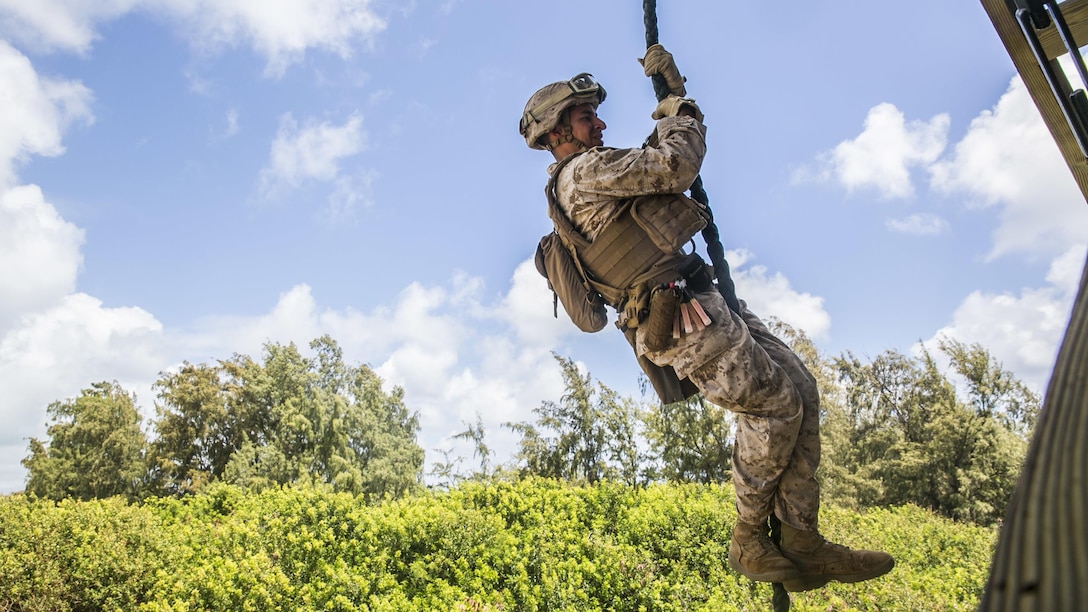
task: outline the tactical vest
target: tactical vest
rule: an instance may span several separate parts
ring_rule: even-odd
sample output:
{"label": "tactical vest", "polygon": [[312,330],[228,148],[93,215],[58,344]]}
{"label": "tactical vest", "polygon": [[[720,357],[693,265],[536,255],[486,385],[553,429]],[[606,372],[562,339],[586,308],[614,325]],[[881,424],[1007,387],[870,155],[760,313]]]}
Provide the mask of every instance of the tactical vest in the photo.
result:
{"label": "tactical vest", "polygon": [[591,287],[601,294],[607,303],[622,312],[631,294],[641,286],[668,282],[699,274],[705,266],[698,255],[682,253],[682,249],[710,220],[704,206],[681,194],[647,195],[621,200],[612,219],[592,241],[583,236],[573,225],[558,203],[555,188],[560,171],[579,153],[563,159],[557,166],[546,187],[549,215],[562,241],[572,252],[582,275]]}
{"label": "tactical vest", "polygon": [[[697,292],[713,284],[712,276],[700,257],[696,253],[686,254],[681,249],[709,222],[709,214],[701,204],[680,194],[645,195],[620,201],[614,217],[591,242],[577,230],[559,205],[555,191],[559,173],[577,154],[573,154],[559,162],[546,187],[549,216],[561,241],[568,249],[583,281],[619,313],[618,325],[634,349],[636,329],[649,313],[650,289],[657,285],[683,279],[688,280]],[[663,402],[670,403],[683,400],[698,392],[688,379],[681,381],[670,366],[657,366],[644,357],[638,356],[639,363]]]}

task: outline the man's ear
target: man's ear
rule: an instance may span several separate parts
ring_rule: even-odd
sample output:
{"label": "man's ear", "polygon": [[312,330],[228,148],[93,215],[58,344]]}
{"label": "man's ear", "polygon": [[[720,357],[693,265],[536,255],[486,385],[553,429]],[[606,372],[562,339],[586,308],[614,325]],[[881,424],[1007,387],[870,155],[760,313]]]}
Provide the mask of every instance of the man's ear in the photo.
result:
{"label": "man's ear", "polygon": [[563,128],[557,127],[550,130],[547,134],[547,140],[549,144],[553,144],[560,140],[563,136]]}

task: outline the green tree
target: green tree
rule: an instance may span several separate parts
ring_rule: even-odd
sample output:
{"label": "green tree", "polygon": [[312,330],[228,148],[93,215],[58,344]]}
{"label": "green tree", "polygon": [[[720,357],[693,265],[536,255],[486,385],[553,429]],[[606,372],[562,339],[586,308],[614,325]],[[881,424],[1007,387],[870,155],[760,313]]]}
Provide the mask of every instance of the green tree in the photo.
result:
{"label": "green tree", "polygon": [[840,382],[835,360],[822,354],[805,332],[772,317],[768,322],[768,326],[774,334],[785,342],[802,361],[816,380],[820,398],[820,410],[822,453],[818,474],[823,498],[847,507],[860,508],[878,503],[882,494],[882,483],[871,472],[867,463],[859,459],[859,450],[855,445],[854,415],[844,387]]}
{"label": "green tree", "polygon": [[992,416],[1001,421],[1004,426],[1026,440],[1031,437],[1041,406],[1041,397],[1007,370],[978,343],[968,345],[952,338],[942,338],[937,341],[940,348],[949,358],[954,369],[967,383],[969,401],[977,413],[984,416]]}
{"label": "green tree", "polygon": [[44,443],[34,438],[29,441],[30,455],[21,462],[28,470],[27,493],[41,497],[57,500],[70,497],[81,500],[119,496],[133,500],[139,498],[142,493],[146,472],[145,458],[146,438],[141,428],[141,418],[135,404],[135,398],[116,383],[99,382],[84,390],[73,400],[54,402],[46,409],[52,420],[47,429],[48,441]]}
{"label": "green tree", "polygon": [[327,471],[320,445],[330,433],[325,431],[335,418],[339,407],[318,383],[319,376],[310,360],[304,358],[294,344],[265,343],[263,361],[243,370],[242,382],[244,402],[250,410],[262,416],[258,419],[262,426],[244,437],[236,452],[229,458],[222,475],[225,481],[258,489],[274,485],[296,482],[326,481]]}
{"label": "green tree", "polygon": [[409,411],[404,402],[404,391],[399,385],[386,394],[382,389],[382,380],[366,365],[352,369],[348,390],[352,417],[346,420],[350,427],[347,438],[350,454],[344,455],[354,457],[362,471],[358,491],[375,500],[389,494],[397,496],[409,493],[421,486],[424,452],[417,442],[419,427],[418,413]]}
{"label": "green tree", "polygon": [[613,390],[602,384],[598,388],[601,417],[607,437],[605,446],[608,466],[608,478],[634,486],[645,480],[643,473],[645,470],[643,466],[646,458],[639,449],[641,439],[644,434],[641,426],[642,412],[636,402],[629,398],[622,398]]}
{"label": "green tree", "polygon": [[447,449],[439,448],[434,450],[442,455],[442,459],[433,462],[427,475],[432,477],[432,482],[426,486],[432,489],[446,492],[460,482],[464,481],[465,477],[459,472],[459,466],[464,460],[463,456],[456,455],[454,449]]}
{"label": "green tree", "polygon": [[213,366],[187,364],[177,373],[164,376],[157,384],[161,400],[154,457],[164,491],[175,494],[197,491],[211,481],[221,480],[258,490],[287,483],[323,484],[370,498],[404,494],[420,485],[424,453],[415,440],[419,428],[417,416],[405,407],[401,388],[385,393],[380,379],[366,366],[352,367],[344,363],[341,348],[327,335],[309,344],[316,356],[305,358],[294,344],[266,343],[261,362],[241,355]]}
{"label": "green tree", "polygon": [[632,400],[619,398],[615,392],[602,384],[594,385],[590,374],[583,375],[573,361],[554,355],[561,367],[566,389],[559,403],[546,401],[532,411],[537,415],[537,422],[503,423],[521,436],[516,460],[521,464],[523,473],[546,477],[595,483],[608,478],[633,483],[639,478],[640,455],[637,448],[638,430],[638,413]]}
{"label": "green tree", "polygon": [[[926,436],[926,424],[932,421],[938,411],[956,403],[955,388],[940,371],[932,356],[925,352],[917,359],[909,358],[895,351],[887,351],[867,364],[863,364],[849,352],[837,361],[838,370],[846,384],[846,395],[854,425],[860,437],[869,432],[893,432],[911,442],[923,442]],[[860,457],[861,461],[873,459],[885,450],[882,444],[869,449],[870,456]]]}
{"label": "green tree", "polygon": [[417,443],[418,418],[405,407],[401,388],[385,394],[380,378],[367,366],[351,367],[344,363],[341,348],[327,335],[310,342],[316,356],[311,359],[303,357],[295,345],[266,344],[263,364],[245,371],[244,396],[265,425],[257,434],[248,436],[225,468],[224,480],[258,489],[292,482],[329,484],[335,489],[379,499],[386,495],[401,496],[420,485],[424,453]]}
{"label": "green tree", "polygon": [[699,394],[684,401],[660,405],[647,409],[644,414],[647,439],[655,466],[650,472],[651,478],[677,482],[711,483],[726,481],[731,478],[731,458],[733,447],[733,425],[735,420],[729,411],[707,401]]}
{"label": "green tree", "polygon": [[[483,424],[481,415],[477,412],[475,424],[463,422],[467,429],[451,437],[456,440],[467,440],[472,442],[473,446],[473,457],[480,460],[480,470],[476,473],[476,477],[485,479],[491,476],[490,460],[493,452],[486,443],[485,436],[485,430]],[[447,463],[446,466],[453,468],[452,464]]]}
{"label": "green tree", "polygon": [[1027,389],[1010,374],[1002,370],[984,348],[947,341],[938,345],[950,358],[953,369],[967,380],[968,398],[960,398],[955,387],[926,350],[913,360],[891,350],[865,364],[849,353],[835,362],[847,396],[850,431],[845,446],[835,451],[836,461],[854,476],[861,494],[856,500],[862,504],[899,505],[912,502],[955,519],[991,524],[1002,517],[1026,451],[1026,440],[1021,433],[1038,409],[1037,400],[1023,393]]}
{"label": "green tree", "polygon": [[262,407],[253,400],[252,380],[261,367],[247,356],[235,355],[230,361],[219,361],[216,365],[184,363],[177,372],[163,374],[155,384],[159,400],[156,404],[155,436],[150,451],[152,479],[157,489],[167,494],[176,495],[197,492],[210,482],[221,478],[231,457],[247,443],[260,445],[264,443],[269,416],[267,406]]}

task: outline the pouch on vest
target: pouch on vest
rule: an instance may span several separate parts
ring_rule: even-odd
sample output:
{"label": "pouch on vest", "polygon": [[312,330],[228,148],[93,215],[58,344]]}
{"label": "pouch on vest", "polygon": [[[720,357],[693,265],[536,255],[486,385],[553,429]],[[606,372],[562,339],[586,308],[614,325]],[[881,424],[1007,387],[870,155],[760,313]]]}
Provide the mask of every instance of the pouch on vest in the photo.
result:
{"label": "pouch on vest", "polygon": [[564,246],[558,234],[553,232],[542,237],[538,244],[535,256],[535,264],[539,273],[547,279],[549,287],[557,300],[561,302],[570,319],[580,330],[591,333],[599,331],[607,325],[608,317],[603,299],[597,292],[589,288],[576,265],[569,250]]}
{"label": "pouch on vest", "polygon": [[692,239],[694,235],[706,227],[710,219],[710,215],[704,207],[694,200],[681,194],[656,194],[636,197],[631,204],[630,213],[636,222],[648,235],[655,245],[664,253],[674,253],[679,250]]}
{"label": "pouch on vest", "polygon": [[682,298],[681,291],[670,286],[660,286],[653,289],[650,297],[649,314],[645,322],[639,325],[643,328],[643,340],[646,348],[652,351],[660,351],[667,347],[673,338],[674,323]]}

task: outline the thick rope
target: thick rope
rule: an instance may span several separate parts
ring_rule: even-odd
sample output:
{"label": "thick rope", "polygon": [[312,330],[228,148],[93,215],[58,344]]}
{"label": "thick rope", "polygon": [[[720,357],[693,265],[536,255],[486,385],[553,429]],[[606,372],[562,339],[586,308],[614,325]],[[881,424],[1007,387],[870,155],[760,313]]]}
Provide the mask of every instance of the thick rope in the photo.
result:
{"label": "thick rope", "polygon": [[[718,283],[719,291],[732,311],[740,315],[739,303],[719,235],[708,201],[708,197],[702,185],[701,176],[697,176],[690,189],[691,197],[704,206],[710,217],[707,226],[702,232]],[[644,23],[647,49],[660,41],[656,14],[656,0],[643,0]],[[790,596],[781,583],[773,583],[772,603],[774,612],[788,612],[791,605]],[[656,73],[651,79],[658,102],[664,99],[670,92],[663,76]],[[771,536],[776,545],[780,543],[780,520],[772,513],[770,520]]]}
{"label": "thick rope", "polygon": [[[713,267],[719,290],[731,310],[739,315],[741,310],[730,271],[729,265],[725,258],[725,252],[721,242],[719,232],[713,218],[713,214],[710,208],[707,195],[703,187],[701,176],[697,176],[690,188],[691,198],[703,205],[710,218],[706,227],[701,232]],[[644,0],[643,5],[647,48],[659,42],[659,35],[656,14],[656,0]],[[663,76],[655,73],[652,78],[655,94],[658,101],[663,100],[670,92]]]}

